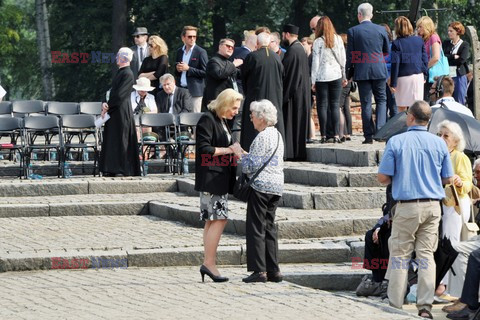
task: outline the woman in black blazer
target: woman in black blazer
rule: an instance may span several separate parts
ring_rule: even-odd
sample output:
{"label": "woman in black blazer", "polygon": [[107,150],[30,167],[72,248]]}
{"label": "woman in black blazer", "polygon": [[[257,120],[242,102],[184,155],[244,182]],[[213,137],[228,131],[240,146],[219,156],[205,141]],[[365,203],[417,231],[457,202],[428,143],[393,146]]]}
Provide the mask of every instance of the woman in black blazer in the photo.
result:
{"label": "woman in black blazer", "polygon": [[216,266],[216,255],[218,244],[228,218],[228,193],[232,193],[235,180],[236,167],[234,157],[234,152],[241,153],[241,149],[238,143],[233,144],[231,133],[226,121],[234,118],[238,113],[243,96],[232,89],[226,89],[219,94],[217,98],[208,105],[208,110],[200,119],[196,127],[195,190],[200,192],[200,220],[205,221],[203,237],[204,249],[204,262],[200,269],[203,282],[206,273],[214,282],[221,282],[228,281],[228,278],[220,276]]}
{"label": "woman in black blazer", "polygon": [[450,76],[454,81],[454,85],[455,87],[453,95],[454,99],[465,106],[466,101],[467,87],[468,83],[466,75],[468,72],[467,62],[470,56],[469,43],[459,38],[465,34],[465,29],[461,22],[455,21],[448,25],[448,34],[449,40],[445,40],[442,45],[445,55],[448,59],[450,68]]}

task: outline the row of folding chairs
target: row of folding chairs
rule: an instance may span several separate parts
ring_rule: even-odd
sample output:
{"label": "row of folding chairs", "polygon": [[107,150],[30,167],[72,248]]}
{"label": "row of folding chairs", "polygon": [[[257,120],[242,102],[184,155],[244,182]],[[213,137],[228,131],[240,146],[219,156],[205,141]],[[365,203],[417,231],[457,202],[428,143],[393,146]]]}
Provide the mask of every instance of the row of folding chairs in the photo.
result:
{"label": "row of folding chairs", "polygon": [[140,138],[140,152],[142,155],[142,166],[144,174],[145,172],[145,161],[147,157],[152,151],[158,148],[163,149],[165,153],[165,161],[168,172],[182,174],[184,173],[183,159],[187,156],[188,148],[195,145],[196,141],[194,135],[196,126],[203,113],[182,113],[178,115],[167,113],[148,113],[140,115],[136,118],[136,125],[140,128],[140,132],[148,128],[159,128],[161,132],[157,141],[152,141]]}
{"label": "row of folding chairs", "polygon": [[[90,114],[76,114],[57,116],[53,115],[37,116],[11,117],[0,117],[0,137],[10,137],[10,143],[4,143],[0,144],[0,151],[7,156],[9,160],[18,162],[19,174],[20,178],[28,176],[34,168],[32,161],[35,157],[39,160],[48,160],[49,165],[53,160],[56,162],[57,176],[65,176],[65,162],[72,154],[76,150],[78,159],[85,159],[84,154],[86,152],[93,151],[93,172],[95,176],[98,171],[99,146],[98,131],[95,125],[95,116]],[[52,159],[52,154],[55,154],[56,160]],[[83,169],[87,165],[82,161]]]}
{"label": "row of folding chairs", "polygon": [[73,102],[47,102],[39,100],[25,100],[23,101],[4,101],[0,102],[0,117],[18,117],[42,115],[63,115],[86,114],[97,115],[101,114],[102,108],[102,102],[79,102],[81,103]]}

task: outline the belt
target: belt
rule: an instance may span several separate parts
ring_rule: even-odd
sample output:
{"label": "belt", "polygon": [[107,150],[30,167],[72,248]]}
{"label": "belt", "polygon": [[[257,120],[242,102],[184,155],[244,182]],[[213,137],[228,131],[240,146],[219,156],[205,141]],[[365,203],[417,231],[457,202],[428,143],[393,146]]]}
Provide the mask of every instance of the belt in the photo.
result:
{"label": "belt", "polygon": [[415,203],[424,202],[436,202],[441,201],[438,199],[425,198],[423,199],[419,199],[403,200],[398,200],[398,203],[412,203],[417,202]]}

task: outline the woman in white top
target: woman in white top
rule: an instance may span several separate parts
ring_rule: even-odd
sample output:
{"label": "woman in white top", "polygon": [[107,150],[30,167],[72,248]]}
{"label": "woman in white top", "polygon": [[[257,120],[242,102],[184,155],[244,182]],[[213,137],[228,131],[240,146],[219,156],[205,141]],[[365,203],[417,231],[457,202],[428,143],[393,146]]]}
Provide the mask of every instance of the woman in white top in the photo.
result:
{"label": "woman in white top", "polygon": [[315,31],[315,40],[313,46],[312,71],[312,90],[316,92],[317,109],[319,117],[321,136],[321,143],[327,142],[327,122],[332,125],[334,132],[333,143],[341,143],[339,136],[340,123],[339,102],[342,89],[347,83],[345,75],[345,68],[346,56],[343,42],[340,36],[336,34],[335,29],[331,21],[327,16],[322,16],[318,22]]}

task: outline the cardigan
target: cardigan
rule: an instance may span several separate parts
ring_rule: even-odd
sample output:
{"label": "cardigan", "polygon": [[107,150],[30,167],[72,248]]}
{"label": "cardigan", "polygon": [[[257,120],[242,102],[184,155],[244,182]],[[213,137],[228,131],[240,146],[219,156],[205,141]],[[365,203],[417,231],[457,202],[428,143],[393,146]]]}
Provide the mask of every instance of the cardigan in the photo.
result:
{"label": "cardigan", "polygon": [[468,67],[467,62],[470,56],[470,52],[469,43],[465,41],[462,42],[457,51],[456,55],[460,57],[457,59],[453,58],[455,54],[452,54],[452,50],[454,47],[450,40],[445,40],[442,45],[444,53],[448,60],[450,66],[457,66],[457,76],[462,76],[468,74]]}

